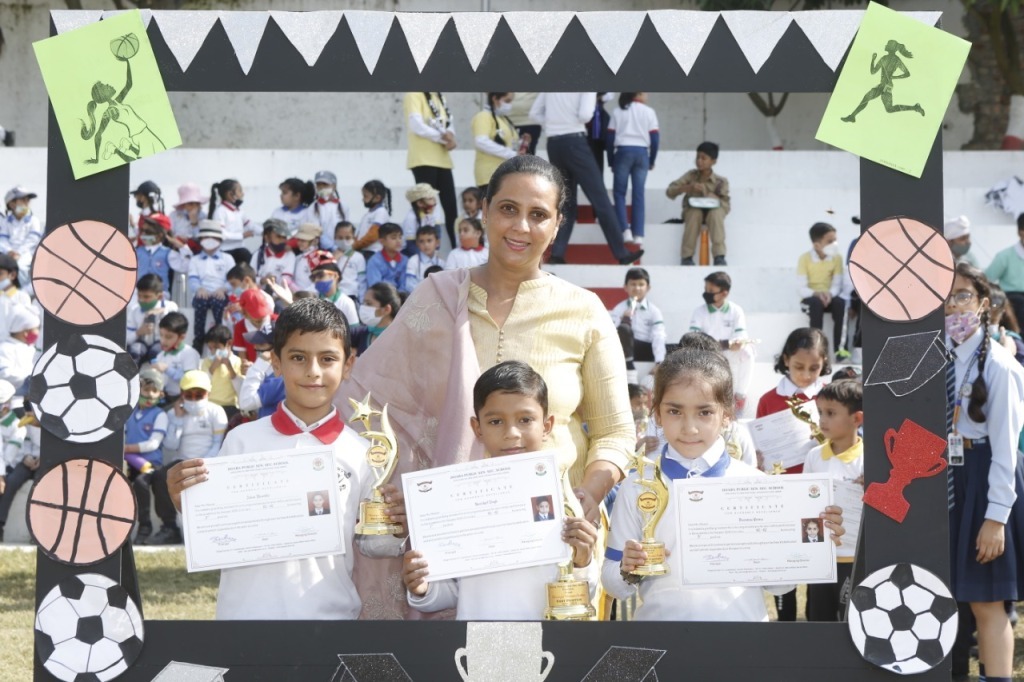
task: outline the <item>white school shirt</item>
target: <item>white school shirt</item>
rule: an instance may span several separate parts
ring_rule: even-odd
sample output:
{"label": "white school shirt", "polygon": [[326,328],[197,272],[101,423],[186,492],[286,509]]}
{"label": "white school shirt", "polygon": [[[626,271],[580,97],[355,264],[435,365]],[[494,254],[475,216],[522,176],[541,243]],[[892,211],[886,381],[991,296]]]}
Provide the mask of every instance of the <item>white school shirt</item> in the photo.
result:
{"label": "white school shirt", "polygon": [[212,219],[220,223],[223,229],[222,233],[223,241],[221,250],[231,250],[243,247],[244,233],[253,230],[252,224],[240,209],[227,202],[220,202],[213,211]]}
{"label": "white school shirt", "polygon": [[411,208],[403,220],[402,225],[404,239],[415,241],[417,236],[417,232],[419,228],[424,226],[439,227],[445,225],[443,212],[438,204],[432,212],[424,215],[421,224],[415,208]]}
{"label": "white school shirt", "polygon": [[[723,440],[737,453],[729,455],[752,467],[757,467],[757,458],[755,444],[746,423],[733,420],[723,433]],[[666,444],[663,430],[652,417],[648,422],[647,430],[645,436],[658,438],[657,449],[653,452],[660,453]]]}
{"label": "white school shirt", "polygon": [[646,104],[634,101],[627,109],[616,107],[611,114],[608,129],[615,132],[615,147],[626,146],[651,147],[650,133],[660,130],[655,111]]}
{"label": "white school shirt", "polygon": [[[704,332],[719,341],[749,340],[744,312],[739,305],[728,300],[720,309],[708,304],[696,307],[691,317],[690,330]],[[735,392],[739,395],[746,395],[753,373],[756,350],[753,344],[744,344],[738,351],[727,349],[722,351],[729,363],[733,376]]]}
{"label": "white school shirt", "polygon": [[293,236],[301,223],[310,222],[317,222],[314,215],[311,219],[307,219],[310,214],[309,207],[301,205],[294,209],[289,209],[283,206],[280,206],[274,209],[270,218],[281,220],[288,225]]}
{"label": "white school shirt", "polygon": [[23,444],[26,438],[26,426],[18,426],[19,418],[12,410],[6,415],[0,418],[0,439],[3,445],[3,455],[0,461],[0,476],[6,475],[6,469],[14,467],[25,458],[22,452]]}
{"label": "white school shirt", "polygon": [[310,250],[294,255],[294,268],[292,273],[295,289],[301,291],[311,291],[315,290],[311,277],[311,269],[308,257],[317,251],[316,244]]}
{"label": "white school shirt", "polygon": [[[198,223],[194,225],[192,224],[187,211],[176,209],[170,214],[171,224],[171,234],[175,237],[182,240],[194,239],[198,233]],[[203,212],[200,211],[199,219],[203,218]]]}
{"label": "white school shirt", "polygon": [[274,276],[278,284],[285,285],[286,279],[292,277],[296,268],[296,257],[293,251],[287,249],[280,255],[267,251],[267,247],[263,246],[264,254],[263,264],[259,265],[260,250],[253,254],[250,264],[257,272],[257,278],[261,279],[268,276]]}
{"label": "white school shirt", "polygon": [[464,249],[460,247],[450,252],[444,266],[445,270],[452,270],[464,268],[470,268],[485,264],[488,259],[489,251],[487,247],[480,249]]}
{"label": "white school shirt", "polygon": [[[361,239],[369,232],[371,225],[376,224],[379,226],[391,221],[391,217],[383,203],[367,212],[360,221],[355,237],[357,242]],[[364,249],[377,252],[383,248],[378,238],[378,240]]]}
{"label": "white school shirt", "polygon": [[[217,620],[353,620],[358,618],[362,604],[351,577],[355,550],[372,557],[399,556],[405,540],[391,536],[356,536],[354,530],[361,499],[370,497],[373,478],[365,457],[369,443],[341,421],[336,410],[315,424],[308,426],[288,411],[282,402],[274,415],[238,426],[227,434],[219,456],[265,451],[277,451],[323,445],[320,436],[333,446],[338,482],[338,504],[330,514],[342,527],[346,550],[343,555],[282,561],[263,565],[221,570],[216,613]],[[331,442],[329,433],[336,433],[341,431]]]}
{"label": "white school shirt", "polygon": [[[646,298],[638,303],[633,313],[631,325],[634,339],[640,341],[652,344],[655,362],[659,363],[663,361],[666,353],[665,345],[666,339],[666,334],[663,316],[661,312],[649,299]],[[610,313],[614,327],[618,327],[629,305],[629,299],[626,299],[615,306]]]}
{"label": "white school shirt", "polygon": [[[236,392],[238,396],[238,406],[241,411],[248,412],[255,412],[263,406],[258,391],[265,378],[273,374],[273,370],[270,362],[258,356],[240,380],[240,385],[236,386]],[[238,376],[235,381],[239,381]]]}
{"label": "white school shirt", "polygon": [[[824,444],[816,446],[808,453],[803,466],[803,473],[814,474],[828,474],[835,481],[851,483],[864,475],[863,440],[856,439],[853,447],[860,446],[862,455],[850,462],[843,462],[837,455],[842,453],[836,453],[827,461],[822,458]],[[836,558],[849,559],[854,557],[856,547],[852,544],[846,542],[836,547]],[[859,535],[858,531],[859,526],[849,520],[844,520],[844,527],[848,533]],[[820,538],[825,539],[826,534],[822,531]]]}
{"label": "white school shirt", "polygon": [[345,296],[355,296],[361,300],[367,288],[365,280],[366,262],[365,257],[360,253],[351,249],[348,253],[336,257],[336,262],[341,272],[341,277],[339,281],[339,287]]}
{"label": "white school shirt", "polygon": [[158,305],[148,311],[143,311],[136,299],[129,304],[126,315],[126,345],[138,341],[137,331],[145,322],[146,318],[152,315],[154,319],[152,336],[154,341],[159,340],[159,332],[158,325],[160,320],[169,312],[174,312],[178,310],[177,304],[169,300],[161,300],[162,305]]}
{"label": "white school shirt", "polygon": [[318,199],[308,207],[307,217],[309,221],[320,225],[322,230],[319,240],[319,248],[333,251],[335,247],[334,234],[338,223],[344,220],[351,220],[351,213],[348,206],[337,197],[330,200]]}
{"label": "white school shirt", "polygon": [[161,350],[154,359],[153,364],[167,363],[168,367],[163,373],[164,377],[164,392],[169,398],[179,396],[181,392],[179,382],[182,375],[187,371],[200,368],[200,356],[194,347],[186,344],[177,353],[171,353]]}
{"label": "white school shirt", "polygon": [[[1001,344],[990,341],[984,369],[984,377],[988,391],[988,398],[982,408],[987,420],[983,423],[974,422],[968,414],[969,398],[963,398],[956,426],[958,433],[966,439],[988,438],[993,453],[988,478],[986,518],[1006,524],[1016,497],[1014,482],[1018,438],[1024,424],[1024,369]],[[955,362],[956,388],[958,396],[966,378],[967,384],[972,384],[978,374],[978,364],[975,355],[987,333],[986,329],[980,329],[963,343],[951,349]],[[952,345],[947,335],[947,348]]]}
{"label": "white school shirt", "polygon": [[0,378],[10,382],[16,390],[20,389],[28,377],[32,375],[36,351],[35,347],[13,338],[9,337],[0,343]]}
{"label": "white school shirt", "polygon": [[[635,620],[680,621],[733,621],[756,622],[769,620],[762,589],[778,595],[792,590],[794,586],[708,588],[683,586],[681,582],[681,556],[686,549],[679,546],[679,531],[671,495],[666,512],[656,528],[656,538],[664,543],[670,554],[666,560],[670,568],[669,575],[644,579],[638,587],[625,582],[620,575],[620,558],[608,558],[618,553],[619,557],[627,539],[642,539],[641,520],[635,504],[642,489],[636,484],[637,472],[632,472],[620,488],[613,508],[607,553],[602,570],[602,584],[608,593],[619,599],[630,598],[638,588],[643,602],[635,612]],[[707,471],[723,457],[727,457],[724,440],[720,438],[696,460],[687,460],[669,447],[666,456],[697,472]],[[753,477],[766,475],[755,468],[732,459],[724,473],[724,477]]]}
{"label": "white school shirt", "polygon": [[353,300],[339,289],[336,289],[336,294],[333,299],[329,298],[324,299],[331,302],[345,317],[350,326],[359,324],[358,310]]}
{"label": "white school shirt", "polygon": [[426,277],[425,271],[429,268],[435,266],[444,267],[444,263],[436,253],[429,258],[420,252],[409,258],[406,273],[406,290],[411,293]]}
{"label": "white school shirt", "polygon": [[235,264],[235,259],[222,250],[218,250],[211,255],[204,252],[194,255],[190,260],[188,270],[188,286],[190,293],[194,295],[196,291],[200,288],[212,293],[218,290],[227,290],[227,273]]}
{"label": "white school shirt", "polygon": [[211,457],[216,456],[227,428],[227,418],[223,407],[207,400],[204,408],[198,415],[187,414],[183,417],[178,417],[172,409],[167,413],[169,422],[163,445],[168,450],[177,451],[176,459],[186,459],[198,457]]}
{"label": "white school shirt", "polygon": [[24,259],[30,261],[43,235],[43,228],[40,218],[30,210],[23,218],[17,218],[12,212],[7,214],[5,218],[0,224],[0,252],[6,253],[10,251],[15,251],[19,253],[19,263]]}
{"label": "white school shirt", "polygon": [[561,135],[586,132],[586,124],[593,118],[596,107],[596,92],[579,92],[575,93],[540,93],[530,110],[530,117],[542,125],[549,138]]}

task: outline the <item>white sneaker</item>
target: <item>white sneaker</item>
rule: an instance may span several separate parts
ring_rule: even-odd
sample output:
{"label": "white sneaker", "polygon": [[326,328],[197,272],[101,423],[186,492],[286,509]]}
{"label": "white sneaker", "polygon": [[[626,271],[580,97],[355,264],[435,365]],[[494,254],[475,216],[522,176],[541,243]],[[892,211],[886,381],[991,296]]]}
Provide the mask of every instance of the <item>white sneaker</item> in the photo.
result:
{"label": "white sneaker", "polygon": [[642,246],[644,240],[643,236],[638,236],[633,239],[633,243],[637,246]]}
{"label": "white sneaker", "polygon": [[627,228],[623,233],[623,241],[626,243],[634,243],[634,239],[633,234],[631,230]]}

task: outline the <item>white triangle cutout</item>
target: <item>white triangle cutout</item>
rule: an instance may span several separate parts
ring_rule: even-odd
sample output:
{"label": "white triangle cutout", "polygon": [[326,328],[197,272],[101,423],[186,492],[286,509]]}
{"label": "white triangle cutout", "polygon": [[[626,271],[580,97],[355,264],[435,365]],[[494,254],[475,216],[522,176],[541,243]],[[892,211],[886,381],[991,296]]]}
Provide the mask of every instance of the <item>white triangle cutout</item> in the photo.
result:
{"label": "white triangle cutout", "polygon": [[909,11],[900,13],[917,20],[931,27],[935,27],[942,15],[942,11]]}
{"label": "white triangle cutout", "polygon": [[103,10],[51,10],[50,14],[54,24],[57,34],[59,35],[95,22],[99,20],[103,14]]}
{"label": "white triangle cutout", "polygon": [[243,72],[248,75],[254,61],[255,56],[265,31],[270,15],[264,11],[220,11],[219,15],[220,21],[234,50],[236,58]]}
{"label": "white triangle cutout", "polygon": [[813,10],[793,12],[793,19],[829,68],[835,71],[849,48],[858,30],[864,15],[864,10]]}
{"label": "white triangle cutout", "polygon": [[751,67],[756,74],[768,59],[792,21],[792,13],[786,12],[754,11],[726,11],[721,14]]}
{"label": "white triangle cutout", "polygon": [[688,75],[705,44],[719,16],[720,12],[709,12],[686,10],[652,10],[647,13],[660,37],[686,75]]}
{"label": "white triangle cutout", "polygon": [[388,12],[354,10],[345,11],[344,15],[365,65],[370,74],[374,72],[394,19],[395,13]]}
{"label": "white triangle cutout", "polygon": [[342,11],[319,11],[301,12],[275,11],[271,10],[269,13],[289,41],[296,49],[310,67],[315,65],[327,43],[336,31],[342,17]]}
{"label": "white triangle cutout", "polygon": [[547,12],[505,12],[501,15],[506,21],[534,69],[539,74],[554,50],[575,14],[569,11],[549,11]]}
{"label": "white triangle cutout", "polygon": [[464,49],[473,70],[477,70],[501,18],[499,14],[488,12],[457,12],[451,14]]}
{"label": "white triangle cutout", "polygon": [[152,10],[148,9],[143,9],[139,10],[106,10],[102,12],[102,18],[104,19],[128,12],[139,11],[141,15],[141,17],[144,27],[148,28],[152,19]]}
{"label": "white triangle cutout", "polygon": [[398,12],[396,16],[404,34],[408,45],[418,69],[421,72],[437,44],[440,34],[448,22],[451,14],[440,12]]}
{"label": "white triangle cutout", "polygon": [[187,71],[191,63],[202,46],[218,17],[218,12],[208,11],[153,10],[153,16],[168,47],[176,59],[183,72]]}
{"label": "white triangle cutout", "polygon": [[616,74],[633,45],[646,15],[640,12],[616,11],[598,12],[578,12],[576,16],[583,26],[589,37],[612,72]]}

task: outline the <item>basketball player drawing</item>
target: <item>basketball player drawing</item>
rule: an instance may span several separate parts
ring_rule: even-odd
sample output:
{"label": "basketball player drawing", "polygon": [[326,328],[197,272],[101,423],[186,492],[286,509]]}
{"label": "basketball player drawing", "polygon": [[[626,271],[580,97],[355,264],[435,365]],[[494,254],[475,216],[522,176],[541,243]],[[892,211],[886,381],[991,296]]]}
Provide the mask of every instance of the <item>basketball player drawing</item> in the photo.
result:
{"label": "basketball player drawing", "polygon": [[841,119],[845,122],[855,123],[855,117],[874,99],[880,97],[887,114],[905,111],[915,111],[923,116],[925,112],[919,103],[912,105],[894,105],[892,101],[893,81],[910,77],[909,70],[897,53],[909,59],[913,57],[912,53],[902,44],[894,40],[889,40],[885,47],[885,54],[881,59],[877,59],[877,53],[873,53],[871,63],[871,75],[881,72],[879,84],[867,92],[857,108],[849,115]]}
{"label": "basketball player drawing", "polygon": [[[81,122],[81,135],[83,140],[94,139],[95,156],[84,161],[88,164],[98,164],[102,145],[104,161],[117,154],[124,162],[130,162],[165,149],[164,144],[132,106],[123,102],[133,87],[130,59],[138,53],[139,42],[135,34],[128,34],[111,41],[111,51],[116,59],[126,64],[126,82],[119,94],[112,85],[99,81],[92,86],[91,99],[86,108],[90,123]],[[97,127],[96,110],[101,105],[106,105]],[[110,140],[111,136],[116,137],[119,132],[121,136],[116,144]]]}

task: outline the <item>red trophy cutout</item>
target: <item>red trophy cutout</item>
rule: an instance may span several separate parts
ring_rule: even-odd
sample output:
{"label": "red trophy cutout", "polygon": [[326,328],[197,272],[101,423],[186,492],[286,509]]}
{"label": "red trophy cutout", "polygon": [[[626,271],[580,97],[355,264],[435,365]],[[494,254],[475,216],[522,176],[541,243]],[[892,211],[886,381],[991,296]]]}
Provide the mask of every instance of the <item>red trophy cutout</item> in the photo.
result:
{"label": "red trophy cutout", "polygon": [[947,462],[943,456],[948,442],[907,418],[902,424],[898,432],[892,429],[887,430],[884,437],[886,452],[892,466],[888,482],[882,483],[873,483],[869,485],[863,498],[864,502],[897,522],[903,522],[910,507],[903,494],[904,489],[914,480],[937,475],[947,468]]}

